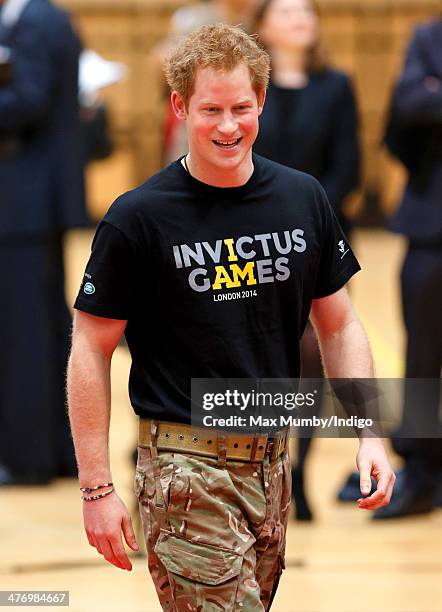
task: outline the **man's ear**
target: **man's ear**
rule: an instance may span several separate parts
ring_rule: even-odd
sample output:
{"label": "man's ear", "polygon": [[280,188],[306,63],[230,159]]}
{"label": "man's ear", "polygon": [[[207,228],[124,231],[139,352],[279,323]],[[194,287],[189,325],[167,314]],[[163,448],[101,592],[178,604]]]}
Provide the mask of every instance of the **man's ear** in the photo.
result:
{"label": "man's ear", "polygon": [[264,105],[266,97],[266,89],[262,89],[257,95],[258,109],[258,115],[261,115]]}
{"label": "man's ear", "polygon": [[171,94],[171,101],[172,107],[177,118],[181,120],[185,120],[187,116],[186,106],[184,101],[177,91],[173,91]]}

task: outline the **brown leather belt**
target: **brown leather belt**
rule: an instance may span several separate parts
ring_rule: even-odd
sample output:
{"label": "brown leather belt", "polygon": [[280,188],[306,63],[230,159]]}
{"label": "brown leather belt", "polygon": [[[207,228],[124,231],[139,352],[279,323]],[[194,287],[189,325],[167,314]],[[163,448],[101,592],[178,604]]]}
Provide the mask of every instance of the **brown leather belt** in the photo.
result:
{"label": "brown leather belt", "polygon": [[[214,458],[218,458],[218,436],[225,436],[226,454],[226,459],[239,461],[262,462],[267,455],[271,461],[277,460],[285,451],[288,443],[288,429],[277,432],[273,437],[266,434],[256,435],[229,434],[218,430],[211,431],[207,428],[200,428],[189,425],[162,421],[157,421],[156,446],[158,451],[173,451]],[[151,448],[151,430],[152,421],[148,419],[140,419],[139,426],[139,447]]]}

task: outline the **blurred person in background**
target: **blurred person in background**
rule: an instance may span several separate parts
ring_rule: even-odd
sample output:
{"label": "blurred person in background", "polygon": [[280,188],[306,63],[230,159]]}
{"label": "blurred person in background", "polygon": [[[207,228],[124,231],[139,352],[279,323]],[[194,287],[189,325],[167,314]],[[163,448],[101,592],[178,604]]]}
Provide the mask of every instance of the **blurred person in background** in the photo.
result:
{"label": "blurred person in background", "polygon": [[[194,3],[180,8],[172,15],[169,34],[154,50],[153,54],[158,66],[159,77],[164,83],[163,64],[167,55],[180,40],[203,25],[222,23],[233,25],[240,25],[246,32],[250,32],[252,21],[260,0],[211,0]],[[170,103],[168,90],[164,86],[166,109],[163,152],[163,161],[166,165],[186,153],[188,149],[186,133],[182,123],[177,120]]]}
{"label": "blurred person in background", "polygon": [[239,25],[246,30],[250,30],[254,12],[259,5],[260,0],[210,0],[192,4],[179,8],[172,17],[171,24],[171,35],[180,38],[189,34],[202,25],[219,22]]}
{"label": "blurred person in background", "polygon": [[83,155],[78,107],[78,64],[81,45],[66,13],[46,0],[0,0],[0,40],[2,61],[0,92],[0,255],[2,274],[2,295],[0,303],[0,484],[46,484],[57,476],[76,476],[75,460],[65,410],[64,381],[69,345],[71,318],[64,297],[63,235],[67,229],[88,224],[84,206]]}
{"label": "blurred person in background", "polygon": [[[317,5],[309,0],[264,0],[257,12],[254,27],[270,55],[272,64],[271,79],[263,112],[260,118],[260,131],[254,146],[254,151],[276,162],[311,174],[320,181],[326,192],[347,238],[352,226],[344,211],[345,198],[359,185],[360,152],[357,133],[358,127],[356,103],[349,78],[346,74],[331,68],[321,40]],[[297,464],[292,472],[296,519],[309,520],[313,517],[304,489],[304,468],[314,431],[303,430],[298,442]],[[303,378],[320,379],[323,375],[320,354],[313,327],[308,324],[301,343]]]}
{"label": "blurred person in background", "polygon": [[[407,53],[403,71],[394,88],[385,141],[391,153],[404,164],[408,173],[408,181],[399,207],[391,222],[391,230],[408,238],[408,246],[401,273],[402,308],[407,340],[403,421],[402,426],[392,437],[393,449],[404,458],[405,467],[399,478],[390,506],[377,511],[373,518],[384,519],[429,512],[438,504],[442,504],[440,497],[442,468],[442,430],[439,418],[440,394],[440,377],[442,362],[442,18],[417,27]],[[413,438],[420,430],[427,436],[434,434],[433,438]]]}

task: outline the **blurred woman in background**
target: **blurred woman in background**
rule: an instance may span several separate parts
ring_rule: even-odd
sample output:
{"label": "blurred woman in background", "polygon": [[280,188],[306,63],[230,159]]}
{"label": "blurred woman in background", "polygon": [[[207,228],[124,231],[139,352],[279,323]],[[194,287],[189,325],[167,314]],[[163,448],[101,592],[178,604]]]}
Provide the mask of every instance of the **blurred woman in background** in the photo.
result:
{"label": "blurred woman in background", "polygon": [[[277,162],[311,174],[321,182],[347,237],[351,228],[343,208],[346,197],[357,188],[359,181],[360,154],[357,133],[357,109],[350,81],[347,75],[330,67],[321,39],[317,6],[312,0],[265,0],[260,6],[256,16],[254,29],[271,56],[272,66],[271,80],[263,112],[260,119],[260,131],[254,147],[255,152]],[[296,507],[296,518],[308,521],[313,517],[304,492],[304,466],[313,432],[304,430],[299,440],[297,462],[293,470],[293,491]],[[301,345],[303,373],[303,378],[321,378],[323,374],[317,342],[312,326],[308,324]],[[296,206],[296,193],[292,204]]]}

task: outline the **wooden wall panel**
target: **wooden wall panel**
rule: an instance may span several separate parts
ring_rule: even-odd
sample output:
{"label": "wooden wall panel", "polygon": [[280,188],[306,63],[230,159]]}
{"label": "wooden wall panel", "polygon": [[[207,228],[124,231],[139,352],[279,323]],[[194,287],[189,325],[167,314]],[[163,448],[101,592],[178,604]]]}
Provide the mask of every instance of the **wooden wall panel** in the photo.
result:
{"label": "wooden wall panel", "polygon": [[[123,154],[101,163],[95,163],[89,171],[94,176],[88,181],[95,186],[91,194],[92,206],[96,215],[102,211],[109,191],[109,180],[116,183],[114,191],[123,191],[142,181],[161,167],[160,149],[164,107],[160,82],[150,51],[167,32],[170,15],[179,6],[186,3],[173,0],[60,0],[73,14],[86,45],[107,58],[125,63],[129,70],[127,80],[103,90],[103,95],[111,111],[113,128],[118,145]],[[334,64],[348,72],[353,78],[360,109],[361,125],[361,140],[364,150],[364,180],[362,195],[377,201],[385,211],[390,212],[399,199],[404,180],[404,174],[400,166],[392,161],[380,146],[391,89],[403,62],[404,51],[415,25],[441,13],[441,0],[319,0],[323,34]],[[101,180],[104,184],[101,197],[99,187]],[[352,208],[358,210],[362,207],[355,205],[353,200]],[[124,169],[116,168],[123,163]]]}

